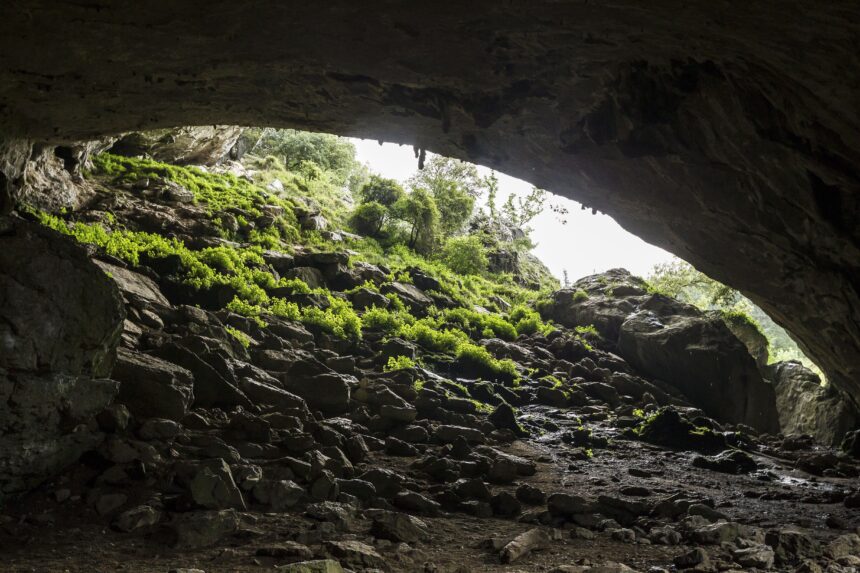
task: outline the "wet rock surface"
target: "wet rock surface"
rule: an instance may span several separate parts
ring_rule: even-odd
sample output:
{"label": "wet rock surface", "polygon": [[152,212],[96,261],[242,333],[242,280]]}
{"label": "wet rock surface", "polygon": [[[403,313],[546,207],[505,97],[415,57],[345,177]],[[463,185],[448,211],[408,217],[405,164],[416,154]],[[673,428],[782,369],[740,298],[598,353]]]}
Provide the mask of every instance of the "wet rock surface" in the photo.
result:
{"label": "wet rock surface", "polygon": [[[186,295],[170,290],[170,275],[144,263],[133,269],[111,261],[122,272],[110,273],[126,308],[114,319],[123,332],[107,337],[120,345],[109,379],[64,376],[103,389],[81,393],[76,385],[35,386],[19,375],[16,388],[51,388],[52,401],[34,393],[10,401],[14,404],[52,403],[58,429],[72,423],[76,442],[61,441],[64,463],[17,490],[0,509],[0,552],[9,571],[101,571],[121,567],[140,572],[198,569],[205,571],[500,571],[817,570],[841,571],[856,565],[859,494],[858,437],[849,433],[844,450],[817,445],[811,437],[758,432],[733,416],[715,417],[699,397],[691,388],[668,383],[620,352],[618,338],[634,317],[648,311],[670,330],[676,315],[703,326],[683,327],[685,345],[661,349],[683,353],[699,338],[702,356],[714,351],[729,363],[744,346],[729,333],[673,301],[657,301],[626,278],[627,286],[616,280],[613,296],[596,294],[601,277],[589,277],[588,305],[562,290],[554,300],[594,322],[597,332],[577,332],[578,318],[550,333],[522,335],[510,342],[489,338],[481,343],[494,357],[514,359],[520,376],[465,377],[456,364],[410,341],[369,335],[360,340],[340,340],[275,317],[266,328],[239,315],[190,306]],[[733,392],[764,381],[751,375],[754,360],[747,354],[716,374],[702,361],[703,380]],[[301,266],[323,270],[346,261],[342,252],[302,255]],[[416,285],[390,284],[422,312],[428,295]],[[407,355],[422,359],[422,366],[385,371],[386,358]],[[100,360],[69,361],[100,373]],[[190,228],[194,220],[176,216],[173,225]],[[74,356],[104,356],[98,343],[90,352]],[[30,421],[52,419],[37,411]],[[79,264],[98,270],[83,255]],[[735,367],[750,375],[743,383]],[[246,335],[247,348],[234,333]]]}

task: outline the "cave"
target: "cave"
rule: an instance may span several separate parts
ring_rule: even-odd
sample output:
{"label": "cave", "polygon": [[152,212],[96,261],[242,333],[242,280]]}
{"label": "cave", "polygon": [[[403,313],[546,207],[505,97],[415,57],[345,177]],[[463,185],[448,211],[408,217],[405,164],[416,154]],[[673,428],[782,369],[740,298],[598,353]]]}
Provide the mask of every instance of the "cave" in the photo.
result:
{"label": "cave", "polygon": [[[701,1],[677,10],[669,3],[538,3],[525,10],[518,4],[481,3],[463,7],[386,5],[377,9],[337,2],[324,8],[270,2],[251,11],[226,3],[141,3],[136,5],[31,3],[3,8],[0,125],[4,138],[61,143],[139,129],[198,124],[276,125],[399,142],[490,166],[610,214],[631,232],[684,258],[711,276],[742,291],[790,331],[802,347],[856,404],[860,398],[860,342],[858,186],[856,7],[849,3],[801,3],[788,10],[776,4],[721,6]],[[5,158],[5,177],[14,179],[20,166]]]}
{"label": "cave", "polygon": [[[860,6],[848,1],[779,3],[651,2],[487,2],[426,4],[331,2],[324,5],[266,0],[249,7],[236,2],[54,2],[38,0],[0,7],[0,212],[8,212],[19,198],[34,199],[53,212],[74,205],[74,182],[91,154],[109,147],[124,133],[186,126],[273,126],[414,145],[417,158],[431,152],[491,167],[608,214],[632,233],[683,258],[708,275],[741,291],[786,329],[844,399],[860,409],[860,52]],[[76,370],[98,378],[109,376],[111,359],[99,355]],[[45,240],[38,232],[25,231],[27,252]],[[98,304],[116,305],[115,295],[104,291]],[[116,344],[117,330],[104,334]],[[62,252],[61,261],[81,255]],[[88,343],[100,349],[106,338]],[[25,264],[11,255],[7,264]]]}

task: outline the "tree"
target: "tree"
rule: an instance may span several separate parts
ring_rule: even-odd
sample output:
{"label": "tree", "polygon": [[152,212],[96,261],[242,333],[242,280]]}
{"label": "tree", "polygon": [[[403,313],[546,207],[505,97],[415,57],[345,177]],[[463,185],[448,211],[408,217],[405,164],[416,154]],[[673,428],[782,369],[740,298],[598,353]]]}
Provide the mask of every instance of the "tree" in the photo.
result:
{"label": "tree", "polygon": [[498,214],[497,210],[496,201],[499,185],[498,179],[494,171],[492,171],[489,176],[485,177],[483,181],[484,186],[487,190],[487,203],[490,219],[492,222],[496,222],[498,218]]}
{"label": "tree", "polygon": [[548,193],[544,190],[533,187],[529,194],[524,197],[515,197],[513,194],[508,196],[507,200],[503,206],[502,211],[506,219],[513,225],[522,229],[528,235],[532,230],[526,226],[538,215],[542,212]]}
{"label": "tree", "polygon": [[438,208],[440,217],[440,232],[447,237],[459,233],[472,215],[474,208],[475,200],[482,192],[484,181],[479,175],[475,165],[454,159],[433,155],[425,166],[409,179],[409,185],[412,190],[423,189],[432,195]]}
{"label": "tree", "polygon": [[438,189],[442,189],[453,182],[465,192],[475,198],[480,196],[484,186],[484,182],[478,173],[477,167],[473,164],[450,158],[436,155],[432,155],[430,159],[425,163],[424,168],[416,172],[407,182],[410,188],[422,188],[427,189],[435,196]]}
{"label": "tree", "polygon": [[456,183],[452,181],[445,184],[439,184],[433,192],[433,196],[439,211],[440,221],[440,230],[445,237],[449,237],[460,232],[471,217],[474,209],[475,198],[466,192]]}
{"label": "tree", "polygon": [[372,174],[367,183],[362,186],[359,192],[360,198],[363,203],[375,202],[386,207],[390,207],[399,201],[405,194],[404,190],[398,182],[392,179],[384,178],[378,175]]}
{"label": "tree", "polygon": [[444,263],[454,272],[465,275],[479,275],[486,271],[489,261],[484,247],[478,236],[470,235],[468,236],[451,238],[445,244],[442,257]]}
{"label": "tree", "polygon": [[382,234],[382,230],[388,215],[388,209],[384,206],[377,202],[373,201],[358,205],[350,218],[350,224],[356,232],[373,237],[378,237]]}
{"label": "tree", "polygon": [[434,199],[426,190],[418,188],[402,197],[393,207],[392,214],[409,225],[409,232],[408,247],[422,253],[430,253],[435,246],[438,236],[439,212]]}
{"label": "tree", "polygon": [[357,165],[354,145],[347,139],[329,134],[308,132],[286,129],[265,128],[265,129],[248,129],[243,136],[249,141],[254,142],[249,152],[259,156],[273,155],[283,160],[285,166],[291,170],[298,170],[302,161],[310,161],[327,171],[333,172],[341,184],[345,183]]}

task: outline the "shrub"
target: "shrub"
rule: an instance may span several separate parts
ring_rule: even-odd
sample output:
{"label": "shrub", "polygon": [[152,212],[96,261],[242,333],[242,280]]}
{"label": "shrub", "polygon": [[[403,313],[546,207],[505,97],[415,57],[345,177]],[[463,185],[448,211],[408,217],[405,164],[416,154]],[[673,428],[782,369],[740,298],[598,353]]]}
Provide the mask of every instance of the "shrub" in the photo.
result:
{"label": "shrub", "polygon": [[518,375],[516,363],[509,359],[498,360],[485,348],[475,344],[466,342],[459,345],[457,349],[456,356],[460,362],[468,367],[471,367],[513,380],[516,380]]}
{"label": "shrub", "polygon": [[402,355],[395,357],[389,357],[387,363],[383,368],[383,372],[388,372],[412,368],[416,366],[416,362],[407,356]]}
{"label": "shrub", "polygon": [[458,326],[475,337],[480,336],[486,338],[495,337],[510,341],[516,338],[517,332],[513,325],[502,317],[496,314],[482,313],[463,308],[456,308],[443,312],[444,320]]}
{"label": "shrub", "polygon": [[587,300],[589,297],[586,291],[581,289],[577,289],[573,295],[573,302],[581,302]]}
{"label": "shrub", "polygon": [[361,338],[361,320],[347,301],[329,296],[330,306],[325,309],[314,307],[300,307],[301,315],[300,319],[303,324],[316,327],[321,330],[337,337],[359,339]]}
{"label": "shrub", "polygon": [[447,241],[443,250],[442,257],[445,264],[454,272],[465,275],[478,275],[483,273],[487,270],[488,262],[486,251],[478,237],[473,236],[451,238]]}
{"label": "shrub", "polygon": [[415,321],[412,325],[405,325],[399,330],[398,335],[406,339],[414,341],[428,350],[450,354],[455,353],[459,345],[469,341],[468,335],[457,329],[440,329],[438,324],[433,318],[426,318]]}
{"label": "shrub", "polygon": [[371,202],[363,203],[357,206],[350,218],[350,226],[358,233],[374,237],[379,237],[386,219],[387,209],[380,203],[373,201]]}
{"label": "shrub", "polygon": [[361,316],[362,325],[362,329],[378,331],[389,333],[395,333],[414,318],[404,311],[392,311],[388,309],[373,306]]}
{"label": "shrub", "polygon": [[538,312],[523,305],[516,305],[511,310],[509,314],[510,320],[515,326],[517,333],[521,335],[526,334],[532,334],[539,332],[543,334],[547,334],[555,330],[554,326],[543,322]]}
{"label": "shrub", "polygon": [[243,347],[248,348],[250,345],[250,337],[244,333],[230,326],[226,326],[225,329],[228,333],[240,343]]}

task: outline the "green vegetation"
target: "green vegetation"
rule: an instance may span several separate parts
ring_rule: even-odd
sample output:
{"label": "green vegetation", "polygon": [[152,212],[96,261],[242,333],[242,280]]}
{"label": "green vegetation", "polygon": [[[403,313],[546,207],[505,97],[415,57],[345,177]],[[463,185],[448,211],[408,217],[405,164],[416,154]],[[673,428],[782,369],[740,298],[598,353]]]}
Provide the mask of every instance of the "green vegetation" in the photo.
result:
{"label": "green vegetation", "polygon": [[480,275],[487,271],[488,261],[486,250],[480,239],[472,235],[461,237],[455,237],[448,240],[443,248],[442,257],[445,264],[454,272],[463,275]]}
{"label": "green vegetation", "polygon": [[814,371],[824,380],[823,374],[811,360],[806,357],[784,329],[779,326],[761,309],[735,289],[718,282],[697,270],[686,262],[677,259],[671,262],[656,265],[648,278],[651,291],[670,296],[704,310],[718,310],[727,322],[752,325],[767,338],[769,343],[769,361],[797,360]]}
{"label": "green vegetation", "polygon": [[225,326],[225,330],[239,342],[243,347],[248,348],[250,345],[251,340],[250,337],[241,331],[229,326]]}
{"label": "green vegetation", "polygon": [[[353,145],[333,136],[282,130],[248,130],[243,137],[251,151],[242,161],[249,170],[247,177],[161,163],[145,157],[130,158],[106,153],[96,156],[87,175],[103,193],[122,192],[157,200],[172,191],[189,190],[198,211],[194,223],[209,227],[224,240],[215,246],[196,248],[179,227],[163,235],[134,218],[105,213],[100,219],[77,220],[74,213],[49,214],[32,210],[31,215],[45,225],[98,248],[132,266],[151,266],[180,293],[212,310],[224,309],[254,320],[261,328],[280,318],[301,323],[315,333],[345,339],[401,337],[414,342],[435,361],[456,361],[484,378],[494,378],[515,384],[521,375],[511,359],[498,359],[478,341],[489,338],[513,341],[519,336],[550,333],[554,327],[543,322],[533,306],[558,285],[553,279],[541,279],[539,288],[523,287],[512,274],[491,272],[488,254],[497,249],[528,249],[527,243],[501,243],[488,228],[466,229],[485,190],[495,202],[496,177],[480,178],[474,165],[435,156],[403,187],[395,181],[374,175],[355,161]],[[296,251],[350,251],[351,260],[386,266],[389,279],[412,284],[415,273],[427,275],[439,284],[427,293],[440,301],[440,307],[429,307],[417,318],[396,294],[386,294],[388,308],[372,307],[357,313],[350,296],[362,288],[379,292],[379,285],[369,281],[342,294],[311,287],[302,280],[280,277],[267,263],[272,251],[288,253]],[[334,239],[330,233],[302,229],[302,220],[320,211],[335,231],[348,225],[363,236]],[[410,368],[416,363],[406,356],[389,359],[386,371]],[[226,328],[241,346],[249,347],[254,341],[238,328]],[[507,206],[499,211],[490,206],[495,218],[508,217]],[[474,400],[476,411],[490,411],[490,406]],[[457,395],[472,400],[465,388]],[[347,186],[355,199],[354,203],[343,189]]]}
{"label": "green vegetation", "polygon": [[383,368],[383,372],[388,372],[413,368],[416,366],[416,361],[409,357],[403,355],[395,357],[389,357],[387,363]]}
{"label": "green vegetation", "polygon": [[470,367],[487,372],[494,376],[498,376],[511,381],[516,382],[519,377],[516,363],[509,359],[497,359],[484,347],[468,342],[464,342],[459,345],[456,350],[456,358],[463,366]]}

